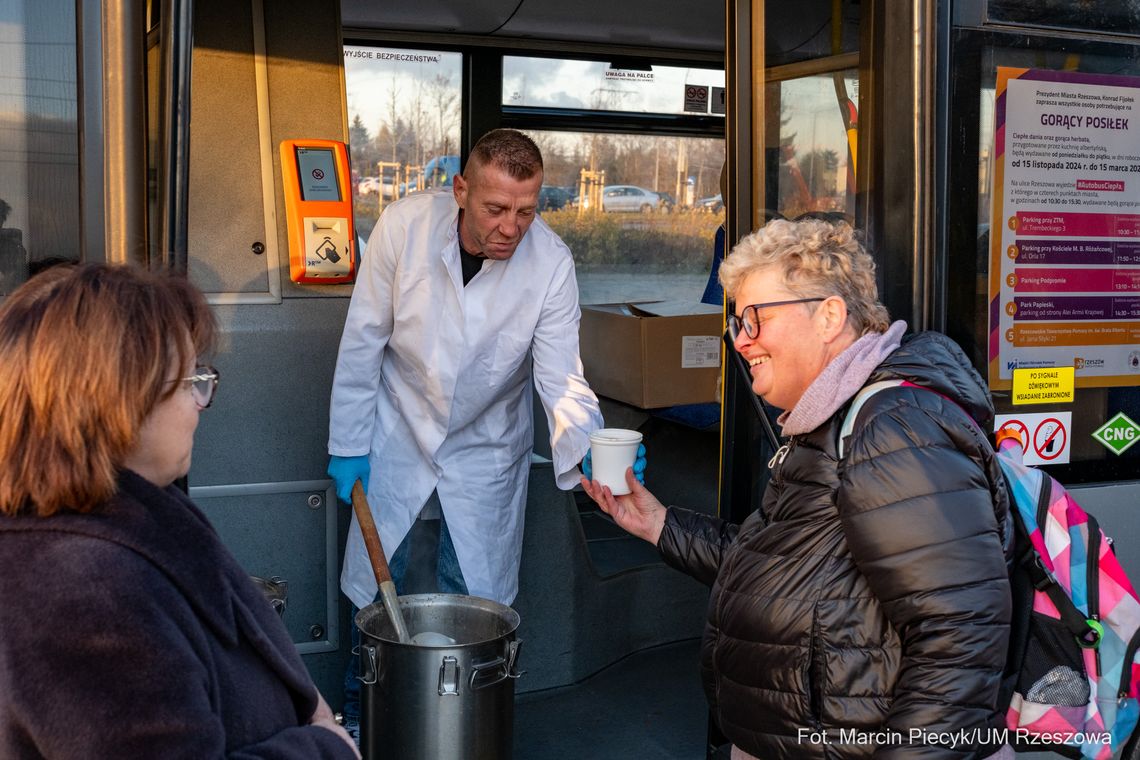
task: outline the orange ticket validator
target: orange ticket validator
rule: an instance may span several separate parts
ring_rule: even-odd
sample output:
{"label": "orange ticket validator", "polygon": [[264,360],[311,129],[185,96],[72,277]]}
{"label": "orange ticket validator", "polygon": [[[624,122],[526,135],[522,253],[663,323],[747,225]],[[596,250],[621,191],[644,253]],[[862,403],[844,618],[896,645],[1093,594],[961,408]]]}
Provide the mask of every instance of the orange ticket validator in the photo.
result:
{"label": "orange ticket validator", "polygon": [[353,282],[356,269],[356,246],[352,218],[352,201],[348,155],[344,142],[318,139],[284,140],[280,146],[283,185],[289,241],[290,277],[294,282],[312,284],[332,284]]}

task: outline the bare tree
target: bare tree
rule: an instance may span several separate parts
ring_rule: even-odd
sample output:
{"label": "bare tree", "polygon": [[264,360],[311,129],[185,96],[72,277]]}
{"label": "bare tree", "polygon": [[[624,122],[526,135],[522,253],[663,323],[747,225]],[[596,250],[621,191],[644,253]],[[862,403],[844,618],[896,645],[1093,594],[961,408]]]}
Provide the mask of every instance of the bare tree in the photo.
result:
{"label": "bare tree", "polygon": [[388,149],[390,161],[395,162],[399,160],[398,151],[401,144],[408,131],[407,126],[400,117],[400,91],[394,82],[388,91],[388,97],[386,107],[387,114],[377,135],[378,140],[383,138]]}
{"label": "bare tree", "polygon": [[411,104],[411,133],[413,148],[413,162],[421,167],[425,163],[427,149],[425,141],[426,126],[428,119],[424,104],[424,89],[417,87],[415,96]]}
{"label": "bare tree", "polygon": [[614,138],[617,149],[616,163],[617,182],[656,189],[656,184],[653,171],[654,165],[655,144],[658,138],[648,137],[644,135],[624,135]]}
{"label": "bare tree", "polygon": [[837,191],[838,182],[837,180],[839,161],[838,153],[831,149],[816,149],[798,159],[798,167],[806,182],[813,197],[834,196]]}
{"label": "bare tree", "polygon": [[567,155],[566,146],[566,139],[563,135],[558,133],[529,131],[528,135],[534,140],[542,155],[544,168],[544,184],[550,185],[571,186],[577,185],[578,179],[579,163],[575,155]]}
{"label": "bare tree", "polygon": [[446,155],[452,153],[452,142],[453,130],[457,127],[459,114],[456,105],[459,93],[457,89],[452,86],[450,75],[438,74],[425,85],[429,101],[434,105],[437,119],[436,151],[441,155]]}
{"label": "bare tree", "polygon": [[362,176],[372,176],[377,174],[377,163],[381,156],[375,140],[370,134],[359,114],[354,114],[349,130],[349,141],[352,167]]}

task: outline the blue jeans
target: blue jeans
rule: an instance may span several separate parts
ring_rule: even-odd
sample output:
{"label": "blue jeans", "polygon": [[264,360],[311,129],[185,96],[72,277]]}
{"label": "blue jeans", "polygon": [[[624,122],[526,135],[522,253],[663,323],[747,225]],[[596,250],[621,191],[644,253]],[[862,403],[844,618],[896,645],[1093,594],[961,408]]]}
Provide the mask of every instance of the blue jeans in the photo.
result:
{"label": "blue jeans", "polygon": [[[435,559],[435,573],[438,592],[443,593],[466,595],[468,592],[446,523],[441,514],[439,521],[439,534]],[[423,527],[422,521],[417,521],[389,560],[389,568],[398,596],[406,593],[405,582],[410,565],[420,565],[431,561],[430,553],[421,551],[412,556],[413,531]],[[345,675],[343,715],[346,723],[359,723],[360,705],[359,657],[351,653]],[[358,651],[361,637],[354,620],[359,609],[352,604],[350,622],[350,639],[353,652]],[[433,493],[431,499],[438,500],[437,495]],[[377,602],[380,594],[372,601]]]}

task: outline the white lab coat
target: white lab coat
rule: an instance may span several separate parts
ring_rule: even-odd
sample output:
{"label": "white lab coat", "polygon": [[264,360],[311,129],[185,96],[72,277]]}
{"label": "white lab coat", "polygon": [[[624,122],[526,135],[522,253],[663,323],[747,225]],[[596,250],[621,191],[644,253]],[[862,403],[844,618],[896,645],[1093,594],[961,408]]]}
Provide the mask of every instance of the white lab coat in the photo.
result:
{"label": "white lab coat", "polygon": [[[603,425],[597,399],[584,379],[578,341],[580,312],[572,253],[540,217],[535,220],[510,260],[485,262],[466,288],[463,284],[457,233],[458,207],[450,191],[414,194],[387,207],[370,236],[351,300],[337,360],[331,400],[329,454],[340,456],[370,455],[371,470],[368,496],[386,555],[391,558],[434,489],[438,495],[469,593],[510,605],[516,595],[533,430],[530,383],[532,362],[534,383],[548,418],[557,486],[568,490],[578,482],[577,466],[589,448],[588,434]],[[341,577],[341,588],[358,608],[371,603],[378,591],[358,525],[353,515]]]}

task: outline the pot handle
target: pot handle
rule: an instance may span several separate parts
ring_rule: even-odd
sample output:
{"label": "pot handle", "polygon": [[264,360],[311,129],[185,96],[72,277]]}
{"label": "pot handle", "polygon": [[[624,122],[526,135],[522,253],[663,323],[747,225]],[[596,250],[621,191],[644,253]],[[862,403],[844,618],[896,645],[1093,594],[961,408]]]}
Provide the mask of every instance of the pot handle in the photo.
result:
{"label": "pot handle", "polygon": [[357,655],[363,655],[361,668],[362,674],[356,677],[363,685],[373,685],[377,683],[378,679],[378,672],[377,651],[375,647],[370,645],[362,645],[353,648],[352,654]]}
{"label": "pot handle", "polygon": [[508,642],[506,656],[499,656],[492,660],[480,663],[474,663],[470,666],[472,671],[469,681],[469,685],[472,691],[492,686],[499,683],[508,678],[517,679],[526,673],[517,669],[517,661],[522,641],[517,639]]}
{"label": "pot handle", "polygon": [[460,670],[457,658],[453,656],[447,656],[443,658],[439,673],[438,691],[439,696],[459,695]]}

